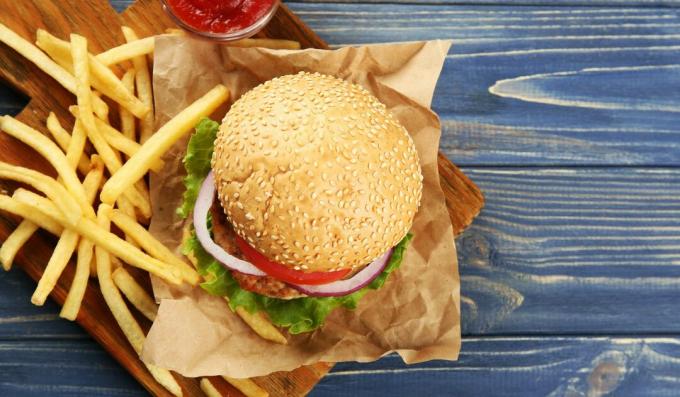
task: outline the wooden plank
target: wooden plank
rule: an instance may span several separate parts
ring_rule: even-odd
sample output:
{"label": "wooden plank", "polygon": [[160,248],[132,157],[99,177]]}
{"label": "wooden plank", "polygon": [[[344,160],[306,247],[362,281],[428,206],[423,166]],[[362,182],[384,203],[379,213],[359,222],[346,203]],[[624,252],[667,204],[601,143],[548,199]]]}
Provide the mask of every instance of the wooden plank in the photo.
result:
{"label": "wooden plank", "polygon": [[458,239],[461,284],[463,331],[467,334],[676,333],[680,332],[680,261],[680,170],[659,168],[566,168],[548,169],[522,168],[464,169],[481,187],[487,198],[487,205],[471,228]]}
{"label": "wooden plank", "polygon": [[[468,335],[571,333],[575,334],[612,333],[680,333],[680,258],[680,169],[599,168],[533,169],[472,168],[465,170],[487,194],[488,204],[471,228],[458,239],[458,254],[462,279],[462,310],[463,332]],[[0,325],[0,334],[21,337],[22,325],[9,322]],[[48,334],[52,322],[32,324],[31,333]],[[25,302],[19,315],[36,315],[44,312],[32,311]],[[6,277],[0,277],[0,289],[18,292],[19,288],[5,287]],[[21,296],[2,298],[17,302]],[[10,308],[5,316],[13,316]],[[33,288],[27,287],[24,296]]]}
{"label": "wooden plank", "polygon": [[[123,41],[117,27],[121,22],[131,26],[143,36],[164,32],[165,28],[174,26],[157,1],[139,0],[119,17],[105,0],[55,2],[43,0],[17,3],[8,0],[0,3],[0,18],[4,24],[29,40],[33,40],[35,28],[44,28],[62,37],[73,31],[86,35],[94,53]],[[0,46],[4,56],[0,57],[0,75],[13,86],[32,98],[17,118],[40,129],[48,111],[54,110],[63,119],[69,118],[66,107],[73,102],[73,96],[24,59],[5,46]],[[88,288],[77,321],[117,360],[154,395],[167,395],[167,391],[155,382],[124,338],[104,304],[97,288]],[[447,202],[456,206],[456,210],[450,212],[455,233],[459,233],[476,216],[483,201],[479,190],[446,157],[439,157],[444,177],[451,178],[446,183]],[[285,373],[278,373],[257,379],[258,383],[273,394],[304,395],[330,368],[329,364],[319,363]],[[303,24],[283,4],[261,34],[269,37],[293,39],[301,42],[303,47],[325,48],[325,43]],[[35,239],[27,250],[20,252],[16,261],[34,280],[40,277],[51,250],[53,239]],[[2,134],[0,156],[4,161],[50,171],[46,163],[27,148]],[[60,304],[64,301],[69,282],[73,276],[73,267],[69,266],[50,296]],[[197,381],[177,376],[179,384],[188,395],[200,394]],[[7,236],[16,224],[16,219],[2,217],[0,221],[0,238]],[[10,192],[11,186],[0,185]]]}
{"label": "wooden plank", "polygon": [[54,302],[49,301],[42,307],[38,307],[31,304],[30,299],[36,283],[18,268],[8,273],[3,273],[0,277],[0,322],[0,339],[10,339],[63,338],[89,338],[77,324],[59,318],[59,308]]}
{"label": "wooden plank", "polygon": [[507,337],[499,338],[464,339],[458,362],[434,362],[413,366],[405,366],[398,357],[389,356],[375,363],[363,364],[360,368],[353,364],[340,364],[316,387],[309,397],[355,396],[419,396],[423,395],[442,396],[646,396],[676,396],[678,391],[680,354],[680,339],[673,337],[621,337],[550,337],[544,338]]}
{"label": "wooden plank", "polygon": [[108,396],[144,396],[148,395],[136,381],[98,345],[91,340],[21,340],[0,342],[0,393],[6,396]]}
{"label": "wooden plank", "polygon": [[[164,32],[166,27],[174,26],[157,1],[139,0],[120,17],[106,0],[74,1],[61,2],[44,0],[18,3],[9,0],[0,2],[0,21],[20,35],[32,41],[37,28],[44,28],[60,37],[66,37],[72,31],[88,37],[89,47],[94,53],[123,42],[119,28],[121,23],[128,24],[144,36]],[[32,64],[3,44],[0,48],[0,76],[14,87],[32,99],[16,118],[41,130],[48,112],[54,110],[62,120],[70,119],[66,107],[74,102],[72,95]],[[166,396],[169,392],[155,381],[125,338],[106,306],[96,285],[92,282],[86,292],[77,321],[95,339],[153,395]],[[304,395],[331,367],[325,363],[319,363],[284,373],[278,373],[258,379],[258,383],[273,394]],[[271,37],[279,37],[276,33],[299,41],[305,46],[321,46],[326,45],[282,5],[265,31]],[[53,248],[54,238],[34,238],[28,248],[21,251],[14,262],[35,280],[39,279]],[[49,167],[43,159],[24,145],[2,133],[0,137],[0,159],[10,163],[23,165],[49,173]],[[75,266],[68,266],[50,295],[59,305],[64,303]],[[176,375],[176,379],[185,395],[202,395],[197,380]],[[16,218],[4,214],[0,219],[0,240],[4,239],[17,224]],[[0,180],[0,189],[11,191],[12,185]],[[149,324],[143,321],[142,328],[148,328]],[[234,390],[235,395],[242,394]],[[15,323],[11,317],[10,324]]]}
{"label": "wooden plank", "polygon": [[27,103],[27,99],[21,97],[19,93],[11,89],[11,88],[0,83],[0,114],[8,114],[15,115],[19,113]]}
{"label": "wooden plank", "polygon": [[[680,338],[675,336],[663,337],[527,337],[465,338],[458,362],[436,361],[407,367],[395,354],[373,363],[341,363],[311,392],[310,397],[357,396],[417,396],[425,393],[435,396],[451,395],[464,396],[526,396],[529,390],[536,396],[590,395],[645,396],[675,396],[680,379]],[[141,396],[146,395],[133,380],[96,346],[80,341],[13,341],[0,343],[0,389],[6,395],[19,396]]]}
{"label": "wooden plank", "polygon": [[[596,332],[602,328],[612,332],[662,330],[666,332],[678,332],[678,321],[659,314],[674,308],[671,302],[677,298],[675,285],[659,276],[678,276],[671,258],[677,257],[674,217],[678,203],[660,201],[658,195],[679,197],[673,187],[678,181],[675,171],[647,170],[535,170],[515,171],[467,169],[488,193],[492,201],[480,220],[459,242],[464,295],[477,305],[477,313],[492,313],[489,318],[472,320],[474,308],[470,300],[464,300],[464,329],[467,333],[504,332]],[[614,202],[593,203],[597,199],[581,200],[579,193],[618,199]],[[666,298],[661,311],[645,310],[658,296]],[[545,293],[570,304],[558,306],[567,311],[553,310],[554,300],[544,300]],[[503,314],[503,308],[517,304],[521,298],[522,306],[511,315]],[[508,281],[512,283],[504,295],[493,289]],[[621,244],[632,244],[630,250],[616,253]],[[549,202],[541,189],[553,189]],[[622,276],[609,280],[606,276],[613,272]],[[535,200],[535,206],[522,205],[527,200]],[[487,261],[480,261],[479,255],[488,255]],[[547,276],[557,281],[549,285]],[[511,178],[507,175],[515,172],[519,175]],[[584,295],[574,297],[576,291]]]}
{"label": "wooden plank", "polygon": [[394,5],[383,7],[361,4],[311,4],[291,3],[291,8],[332,46],[363,43],[451,38],[454,43],[439,81],[433,104],[443,123],[442,151],[459,165],[677,165],[680,158],[680,126],[677,122],[680,96],[680,10],[660,8],[651,9],[607,8],[436,6]]}

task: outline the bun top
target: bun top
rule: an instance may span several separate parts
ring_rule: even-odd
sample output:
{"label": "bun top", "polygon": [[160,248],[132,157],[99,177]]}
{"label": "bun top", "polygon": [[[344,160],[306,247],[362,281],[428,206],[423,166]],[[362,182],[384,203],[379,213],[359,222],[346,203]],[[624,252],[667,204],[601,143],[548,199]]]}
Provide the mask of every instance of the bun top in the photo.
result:
{"label": "bun top", "polygon": [[254,88],[235,102],[224,119],[217,136],[212,162],[218,196],[227,217],[237,234],[270,259],[295,269],[305,271],[327,271],[361,267],[371,262],[400,241],[410,228],[421,198],[422,176],[416,148],[409,134],[375,97],[361,87],[331,76],[301,72],[276,78]]}

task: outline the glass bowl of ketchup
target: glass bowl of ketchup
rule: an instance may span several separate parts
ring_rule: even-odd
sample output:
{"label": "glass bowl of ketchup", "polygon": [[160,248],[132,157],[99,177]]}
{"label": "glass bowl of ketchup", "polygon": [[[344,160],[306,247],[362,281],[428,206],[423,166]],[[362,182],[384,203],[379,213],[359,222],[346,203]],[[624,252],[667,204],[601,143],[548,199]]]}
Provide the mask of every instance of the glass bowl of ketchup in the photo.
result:
{"label": "glass bowl of ketchup", "polygon": [[279,0],[161,0],[163,7],[179,26],[192,33],[207,38],[224,41],[238,40],[252,36],[264,27],[274,15],[279,5]]}

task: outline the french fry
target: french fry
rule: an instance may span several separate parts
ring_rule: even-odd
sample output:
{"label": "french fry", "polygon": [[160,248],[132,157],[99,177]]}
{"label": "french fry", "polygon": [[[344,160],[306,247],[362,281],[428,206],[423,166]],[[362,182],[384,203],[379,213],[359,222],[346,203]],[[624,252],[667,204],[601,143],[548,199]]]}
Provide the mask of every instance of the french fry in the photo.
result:
{"label": "french fry", "polygon": [[[283,334],[271,323],[265,314],[260,312],[252,314],[243,308],[238,306],[235,311],[240,318],[257,334],[264,339],[276,343],[283,344],[287,344],[287,340]],[[183,229],[182,242],[183,246],[191,234],[190,228],[185,226]],[[185,255],[189,261],[197,268],[198,262],[195,256],[191,253]],[[225,299],[228,303],[228,300],[225,296]]]}
{"label": "french fry", "polygon": [[269,320],[263,312],[251,313],[242,307],[237,307],[236,312],[243,321],[250,326],[252,330],[265,340],[280,344],[287,344],[287,341],[285,337]]}
{"label": "french fry", "polygon": [[118,258],[114,256],[111,256],[111,259],[112,271],[114,271],[119,268],[124,268],[124,265],[122,261]]}
{"label": "french fry", "polygon": [[57,117],[53,112],[50,112],[47,118],[46,125],[48,130],[53,137],[55,141],[61,148],[64,153],[67,151],[70,142],[71,136],[62,126]]}
{"label": "french fry", "polygon": [[150,193],[147,186],[145,179],[139,179],[134,185],[136,191],[140,193],[140,194],[144,199],[149,208],[149,215],[145,214],[144,212],[140,210],[140,214],[137,218],[143,223],[148,224],[150,217],[151,210],[150,207]]}
{"label": "french fry", "polygon": [[[122,106],[119,105],[119,111],[121,131],[126,137],[136,142],[135,124],[135,120],[133,115]],[[135,91],[134,84],[134,69],[129,69],[124,75],[121,81],[125,87],[130,93],[134,95]]]}
{"label": "french fry", "polygon": [[[87,285],[88,279],[92,270],[90,267],[93,262],[93,251],[94,245],[90,240],[83,238],[79,242],[78,246],[76,266],[76,271],[66,299],[60,313],[60,317],[73,321],[77,317]],[[83,180],[83,186],[86,193],[88,202],[93,203],[103,178],[103,164],[97,155],[93,155],[91,160],[92,168]],[[96,269],[92,274],[96,274]]]}
{"label": "french fry", "polygon": [[[135,79],[138,98],[151,110],[147,114],[140,118],[140,135],[139,139],[142,144],[147,141],[154,131],[154,120],[153,99],[151,79],[145,54],[132,58],[132,62],[135,70]],[[124,25],[121,29],[125,38],[129,43],[134,42],[139,40],[134,30]]]}
{"label": "french fry", "polygon": [[153,164],[179,139],[193,128],[201,118],[209,115],[228,99],[229,92],[222,84],[217,86],[183,110],[162,127],[143,144],[139,151],[128,160],[123,167],[110,178],[103,187],[101,194],[102,201],[106,203],[114,203],[120,194],[143,177]]}
{"label": "french fry", "polygon": [[[38,225],[28,220],[24,219],[21,223],[8,237],[0,249],[0,261],[6,271],[10,269],[14,258],[19,250],[38,228]],[[68,133],[64,132],[67,136],[68,140]],[[61,128],[60,124],[58,127]]]}
{"label": "french fry", "polygon": [[134,208],[130,202],[126,200],[124,196],[122,196],[118,198],[117,203],[117,208],[131,218],[136,219],[136,214]]}
{"label": "french fry", "polygon": [[100,113],[100,112],[97,108],[96,102],[100,101],[104,102],[101,99],[102,94],[99,92],[93,89],[92,93],[93,111],[97,117],[103,120],[108,121],[108,107],[106,107],[104,113]]}
{"label": "french fry", "polygon": [[[24,204],[26,208],[16,208],[4,202],[0,202],[0,208],[29,219],[43,227],[41,223],[29,213],[32,211],[46,215],[58,224],[65,225],[74,230],[83,237],[92,240],[95,245],[101,246],[108,251],[131,265],[158,276],[173,284],[179,284],[183,281],[181,273],[174,267],[146,254],[112,233],[102,229],[93,220],[83,217],[74,225],[68,225],[63,216],[50,200],[28,191],[18,189],[12,199],[20,204]],[[20,213],[12,210],[21,211]],[[3,196],[0,196],[1,201]]]}
{"label": "french fry", "polygon": [[[104,138],[112,148],[116,149],[130,157],[136,153],[141,147],[141,145],[135,141],[127,137],[119,131],[104,121],[97,118],[95,118],[95,122],[99,130]],[[164,162],[162,160],[158,160],[151,169],[157,172],[164,166]],[[75,114],[79,114],[77,108],[73,106]]]}
{"label": "french fry", "polygon": [[142,218],[147,220],[151,218],[151,207],[149,197],[149,193],[145,183],[142,179],[135,184],[133,188],[130,188],[123,192],[122,197],[124,197],[138,209],[141,217]]}
{"label": "french fry", "polygon": [[[111,274],[111,265],[110,254],[104,247],[97,245],[95,248],[95,258],[97,266],[97,273],[101,291],[106,303],[126,337],[135,351],[140,355],[145,337],[143,331],[134,318],[125,304],[121,295],[114,283]],[[103,231],[108,231],[110,226],[110,222],[108,218],[108,211],[111,207],[103,203],[99,208],[97,215],[97,226]]]}
{"label": "french fry", "polygon": [[[81,208],[65,188],[54,179],[34,170],[22,167],[11,165],[0,161],[0,178],[8,179],[27,184],[44,193],[51,199],[59,210],[58,211],[65,219],[64,224],[75,225],[82,216],[82,212]],[[20,215],[25,218],[27,216]]]}
{"label": "french fry", "polygon": [[[136,116],[141,117],[145,115],[149,110],[140,100],[132,95],[123,85],[116,75],[110,69],[91,54],[87,53],[88,62],[92,75],[92,85],[95,89],[123,106]],[[67,55],[72,51],[70,42],[59,39],[47,32],[39,29],[37,32],[37,45],[53,58],[54,60],[67,70],[73,70],[75,78],[77,78],[72,58]],[[79,36],[84,40],[84,37]]]}
{"label": "french fry", "polygon": [[158,367],[152,364],[145,363],[145,365],[156,381],[157,381],[174,396],[181,397],[183,394],[182,390],[170,371],[166,369]]}
{"label": "french fry", "polygon": [[90,70],[87,58],[87,42],[83,37],[76,35],[71,35],[74,42],[70,48],[72,49],[72,62],[77,85],[77,97],[78,107],[75,113],[76,117],[81,121],[87,133],[90,140],[106,165],[110,172],[114,173],[117,169],[116,165],[121,164],[120,159],[117,155],[106,142],[101,133],[97,128],[92,110],[90,88],[91,81],[90,76]]}
{"label": "french fry", "polygon": [[153,235],[131,218],[119,210],[113,210],[110,215],[111,221],[122,230],[127,235],[131,237],[148,253],[152,256],[164,262],[175,266],[182,274],[184,279],[188,281],[192,284],[197,284],[200,278],[196,270],[176,256],[164,245],[156,239]]}
{"label": "french fry", "polygon": [[84,214],[94,218],[94,211],[85,199],[85,192],[76,174],[74,167],[72,167],[66,157],[56,144],[44,135],[10,116],[0,117],[0,129],[30,146],[44,157],[55,169],[62,179],[65,186],[71,194],[73,198],[80,206]]}
{"label": "french fry", "polygon": [[154,49],[154,37],[146,37],[148,38],[134,40],[118,46],[109,49],[97,55],[96,58],[103,64],[109,66],[121,63],[139,56],[144,56],[153,53]]}
{"label": "french fry", "polygon": [[71,257],[75,249],[78,242],[79,236],[74,230],[68,229],[62,233],[42,275],[38,283],[38,285],[31,298],[31,302],[35,305],[42,306],[50,293],[53,289]]}
{"label": "french fry", "polygon": [[[129,217],[133,219],[137,219],[137,215],[135,211],[134,207],[124,196],[120,196],[116,201],[118,209],[120,210]],[[130,236],[126,234],[125,238],[128,242],[134,246],[139,248],[139,246],[135,240]]]}
{"label": "french fry", "polygon": [[72,61],[70,58],[70,48],[64,40],[59,39],[43,29],[38,29],[36,32],[36,39],[35,44],[60,66],[73,76],[73,68]]}
{"label": "french fry", "polygon": [[[0,42],[4,43],[16,51],[34,64],[44,72],[56,80],[61,85],[70,92],[75,94],[75,81],[72,75],[66,70],[52,60],[33,44],[18,35],[3,24],[0,23]],[[98,110],[97,114],[108,106],[99,98],[95,103],[95,109]]]}
{"label": "french fry", "polygon": [[199,384],[201,389],[206,396],[207,397],[223,397],[221,393],[217,390],[211,382],[209,378],[202,378]]}
{"label": "french fry", "polygon": [[[90,82],[89,75],[89,65],[87,61],[87,42],[83,37],[76,35],[72,35],[74,42],[70,48],[73,50],[73,66],[76,78],[78,107],[76,113],[83,124],[92,143],[112,175],[116,173],[122,166],[120,158],[111,148],[101,132],[98,128],[91,107],[91,95],[88,94]],[[136,189],[127,189],[122,193],[147,217],[151,217],[151,212],[150,203]]]}
{"label": "french fry", "polygon": [[178,28],[166,28],[164,32],[166,35],[177,36],[185,36],[186,34],[187,33],[183,30]]}
{"label": "french fry", "polygon": [[136,308],[147,318],[151,321],[155,319],[158,310],[158,306],[150,296],[124,268],[125,267],[120,267],[114,271],[112,275],[114,283],[131,304]]}
{"label": "french fry", "polygon": [[0,209],[24,218],[32,222],[56,236],[62,235],[63,227],[52,218],[42,212],[34,210],[36,209],[20,201],[15,198],[0,194]]}
{"label": "french fry", "polygon": [[93,111],[98,117],[102,119],[106,119],[108,116],[109,111],[108,106],[101,98],[93,93],[92,98]]}
{"label": "french fry", "polygon": [[[128,155],[131,156],[141,148],[140,144],[124,135],[124,134],[113,127],[107,122],[96,117],[94,119],[96,127],[103,138],[110,146],[110,147]],[[80,111],[78,106],[70,106],[69,110],[77,119],[80,115]],[[156,171],[161,169],[164,165],[163,161],[159,160],[152,169]]]}
{"label": "french fry", "polygon": [[[112,278],[110,253],[106,249],[99,245],[95,246],[95,254],[97,266],[97,273],[101,291],[106,303],[127,339],[137,354],[141,354],[145,336],[141,328],[126,305]],[[147,363],[147,367],[156,380],[160,383],[174,395],[181,396],[182,392],[180,387],[169,371]],[[105,204],[101,204],[99,209],[96,223],[101,230],[108,231],[110,224],[108,217],[111,207]]]}
{"label": "french fry", "polygon": [[221,377],[228,382],[233,386],[243,393],[247,397],[268,397],[269,393],[254,382],[250,379],[238,379],[225,376]]}
{"label": "french fry", "polygon": [[75,92],[75,84],[72,76],[65,70],[53,61],[31,43],[20,36],[8,28],[4,24],[0,24],[0,40],[23,56],[57,81],[70,92]]}
{"label": "french fry", "polygon": [[93,203],[99,188],[99,187],[104,179],[103,171],[104,173],[104,165],[99,156],[95,154],[96,155],[92,155],[90,162],[91,166],[90,170],[85,177],[83,181],[83,187],[85,191],[87,200],[91,204]]}
{"label": "french fry", "polygon": [[20,249],[39,227],[34,223],[29,220],[24,219],[14,231],[9,235],[0,248],[0,263],[2,263],[3,268],[6,272],[10,270],[14,259]]}
{"label": "french fry", "polygon": [[84,151],[87,139],[87,134],[80,120],[76,120],[74,126],[70,141],[68,147],[66,151],[66,158],[70,165],[75,169],[79,163],[81,159],[86,158]]}
{"label": "french fry", "polygon": [[271,49],[278,49],[297,50],[301,48],[300,42],[289,40],[276,39],[260,38],[247,38],[243,39],[229,42],[228,45],[235,47],[259,47]]}
{"label": "french fry", "polygon": [[82,238],[79,243],[77,252],[76,269],[74,277],[66,299],[60,313],[60,317],[73,321],[75,320],[79,311],[86,289],[91,270],[91,263],[93,263],[93,253],[94,245],[89,239]]}
{"label": "french fry", "polygon": [[128,138],[115,128],[96,118],[96,123],[102,134],[109,144],[115,149],[125,154],[129,157],[138,151],[141,146],[135,141]]}
{"label": "french fry", "polygon": [[102,246],[115,255],[127,263],[158,276],[174,284],[178,284],[182,282],[182,277],[180,272],[175,268],[158,260],[144,253],[130,244],[109,232],[103,234],[101,228],[97,227],[95,223],[86,218],[82,218],[76,228],[80,234],[94,241],[95,245]]}
{"label": "french fry", "polygon": [[[79,237],[73,230],[65,230],[61,236],[39,282],[31,300],[35,305],[42,305],[56,284],[75,249]],[[78,257],[76,273],[68,296],[74,295],[69,305],[78,305],[74,308],[65,304],[66,314],[70,317],[75,317],[84,293],[89,273],[89,262],[91,262],[92,244],[89,240],[83,238],[80,242],[79,251],[83,249],[83,254],[87,255],[89,250],[89,257],[85,256],[82,260]],[[103,178],[103,165],[94,155],[92,162],[95,166],[86,176],[82,185],[87,203],[91,205],[95,199],[98,188]],[[75,134],[68,149],[70,149],[76,139]]]}
{"label": "french fry", "polygon": [[[123,262],[118,258],[114,256],[110,256],[111,262],[111,266],[112,272],[118,269],[119,268],[123,268],[124,266]],[[95,276],[96,274],[96,266],[95,268]]]}
{"label": "french fry", "polygon": [[[87,132],[96,149],[100,154],[103,162],[111,174],[115,173],[123,166],[119,156],[111,147],[98,127],[107,123],[93,117],[95,121],[95,129]],[[123,192],[123,196],[139,209],[142,216],[148,219],[151,215],[151,208],[148,196],[148,191],[145,186],[141,184],[137,184],[134,188],[130,188]],[[77,119],[82,114],[79,106],[72,106],[69,108]]]}
{"label": "french fry", "polygon": [[[62,127],[54,113],[50,112],[48,116],[46,125],[48,130],[65,154],[68,150],[71,139],[71,135]],[[84,152],[78,162],[78,169],[84,176],[89,171],[90,167],[89,161]]]}

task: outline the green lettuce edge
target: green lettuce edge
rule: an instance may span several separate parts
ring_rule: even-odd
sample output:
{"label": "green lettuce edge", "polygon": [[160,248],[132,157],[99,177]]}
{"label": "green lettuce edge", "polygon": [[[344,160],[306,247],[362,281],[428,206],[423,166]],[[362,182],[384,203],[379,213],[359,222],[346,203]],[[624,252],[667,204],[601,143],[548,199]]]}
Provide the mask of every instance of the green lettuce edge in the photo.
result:
{"label": "green lettuce edge", "polygon": [[[401,265],[404,253],[413,236],[410,232],[396,245],[388,263],[380,275],[364,288],[343,297],[307,297],[286,300],[268,297],[242,289],[238,283],[224,267],[205,251],[193,231],[185,241],[182,248],[184,254],[195,258],[198,272],[206,280],[200,284],[202,288],[212,295],[228,297],[229,307],[233,310],[240,306],[251,313],[264,311],[275,325],[286,328],[292,335],[313,331],[323,325],[326,318],[335,308],[342,307],[355,310],[359,301],[368,291],[377,289],[383,286],[389,275]],[[185,191],[182,205],[176,212],[185,219],[192,211],[202,182],[210,170],[210,161],[219,124],[205,117],[197,124],[195,133],[190,137],[184,162],[187,175],[184,179]]]}

